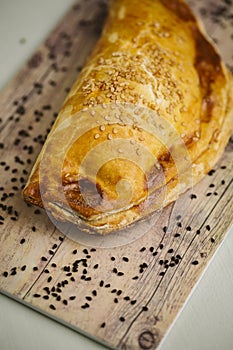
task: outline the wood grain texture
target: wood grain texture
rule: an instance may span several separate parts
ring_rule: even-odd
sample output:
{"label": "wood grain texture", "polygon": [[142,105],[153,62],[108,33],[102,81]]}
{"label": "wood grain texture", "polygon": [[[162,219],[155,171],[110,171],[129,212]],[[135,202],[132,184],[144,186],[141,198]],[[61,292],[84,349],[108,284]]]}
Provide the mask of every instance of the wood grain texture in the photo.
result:
{"label": "wood grain texture", "polygon": [[[46,136],[69,89],[94,45],[98,37],[105,13],[105,7],[103,2],[89,0],[78,3],[65,17],[49,37],[1,94],[0,99],[1,110],[0,115],[1,140],[0,145],[1,188],[0,219],[0,288],[2,292],[94,338],[110,347],[120,349],[156,349],[162,339],[227,232],[233,220],[233,200],[232,196],[233,184],[233,141],[231,140],[220,162],[198,185],[184,195],[175,203],[164,209],[153,227],[141,238],[125,246],[105,249],[84,246],[71,240],[58,231],[50,221],[45,212],[24,203],[21,197],[21,189],[24,184]],[[219,46],[228,64],[232,64],[225,44],[232,31],[229,26],[215,31],[216,39],[225,36],[224,47]],[[210,31],[213,21],[213,9],[204,13],[202,1],[195,1],[195,8],[201,11],[207,27]],[[233,10],[229,7],[227,14]]]}

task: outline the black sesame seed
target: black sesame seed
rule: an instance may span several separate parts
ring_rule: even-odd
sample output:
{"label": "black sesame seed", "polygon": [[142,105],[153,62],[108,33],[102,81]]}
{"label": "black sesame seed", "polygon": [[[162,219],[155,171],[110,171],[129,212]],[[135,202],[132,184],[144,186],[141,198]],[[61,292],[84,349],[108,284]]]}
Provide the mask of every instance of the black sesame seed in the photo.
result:
{"label": "black sesame seed", "polygon": [[44,273],[49,274],[50,273],[48,269],[46,269],[45,268]]}
{"label": "black sesame seed", "polygon": [[52,109],[51,105],[45,105],[41,108],[44,110],[51,110]]}
{"label": "black sesame seed", "polygon": [[197,231],[196,231],[197,236],[198,235],[202,232],[198,229]]}
{"label": "black sesame seed", "polygon": [[166,226],[163,227],[163,232],[166,233],[167,233],[168,227]]}
{"label": "black sesame seed", "polygon": [[118,299],[116,298],[114,298],[114,303],[118,303]]}
{"label": "black sesame seed", "polygon": [[159,253],[157,251],[153,253],[153,256],[155,256]]}
{"label": "black sesame seed", "polygon": [[26,240],[23,238],[20,240],[20,244],[24,244]]}
{"label": "black sesame seed", "polygon": [[92,301],[92,297],[88,296],[86,296],[86,300],[88,301]]}
{"label": "black sesame seed", "polygon": [[112,286],[110,284],[106,284],[105,287],[106,288],[110,288]]}
{"label": "black sesame seed", "polygon": [[123,276],[125,274],[123,272],[119,272],[118,271],[117,276]]}
{"label": "black sesame seed", "polygon": [[117,273],[118,272],[117,268],[113,268],[112,272],[113,270],[113,273]]}
{"label": "black sesame seed", "polygon": [[56,267],[57,267],[56,263],[52,263],[51,266],[55,268]]}
{"label": "black sesame seed", "polygon": [[16,109],[16,113],[21,114],[19,115],[24,115],[25,111],[25,109],[23,105],[21,105]]}
{"label": "black sesame seed", "polygon": [[216,172],[213,168],[211,171],[209,171],[208,175],[211,176]]}
{"label": "black sesame seed", "polygon": [[97,264],[95,264],[93,268],[96,269],[98,269],[99,265]]}
{"label": "black sesame seed", "polygon": [[176,238],[180,237],[180,235],[181,234],[177,233],[173,236]]}
{"label": "black sesame seed", "polygon": [[154,247],[150,247],[150,252],[152,253],[154,251]]}
{"label": "black sesame seed", "polygon": [[62,301],[64,305],[68,305],[68,301],[65,299]]}
{"label": "black sesame seed", "polygon": [[127,257],[123,257],[122,260],[125,262],[129,262],[129,259]]}
{"label": "black sesame seed", "polygon": [[121,322],[125,322],[125,318],[124,317],[120,317],[119,319]]}
{"label": "black sesame seed", "polygon": [[210,240],[211,240],[211,243],[215,243],[215,240],[212,236]]}
{"label": "black sesame seed", "polygon": [[125,299],[123,300],[129,301],[131,299],[129,298],[131,297],[127,296],[123,298]]}
{"label": "black sesame seed", "polygon": [[97,296],[97,291],[95,290],[92,291],[93,296]]}
{"label": "black sesame seed", "polygon": [[187,231],[191,231],[193,229],[189,226],[187,226],[186,229]]}
{"label": "black sesame seed", "polygon": [[192,200],[197,198],[198,197],[194,194],[191,194],[190,197]]}
{"label": "black sesame seed", "polygon": [[25,271],[26,269],[26,265],[24,265],[21,267],[21,271]]}
{"label": "black sesame seed", "polygon": [[103,322],[100,327],[103,328],[105,328],[106,324],[107,323]]}
{"label": "black sesame seed", "polygon": [[45,287],[42,289],[48,293],[46,294],[50,294],[50,290],[49,287]]}
{"label": "black sesame seed", "polygon": [[130,305],[134,305],[138,302],[136,300],[132,300],[130,303],[132,304]]}
{"label": "black sesame seed", "polygon": [[192,265],[198,265],[200,263],[196,260],[192,262]]}
{"label": "black sesame seed", "polygon": [[38,269],[39,268],[35,266],[34,268],[33,266],[33,271],[37,271]]}
{"label": "black sesame seed", "polygon": [[165,271],[163,271],[159,273],[160,276],[164,276],[165,275]]}
{"label": "black sesame seed", "polygon": [[49,307],[53,310],[56,310],[56,308],[52,303]]}
{"label": "black sesame seed", "polygon": [[174,248],[173,250],[172,248],[168,250],[169,255],[170,254],[174,252]]}
{"label": "black sesame seed", "polygon": [[210,225],[207,225],[206,227],[207,231],[210,231],[211,229]]}
{"label": "black sesame seed", "polygon": [[43,299],[48,300],[49,299],[49,295],[45,295],[44,294]]}
{"label": "black sesame seed", "polygon": [[102,279],[99,284],[100,287],[103,287],[104,285],[104,281]]}
{"label": "black sesame seed", "polygon": [[47,261],[48,259],[46,257],[42,256],[41,259],[41,261]]}
{"label": "black sesame seed", "polygon": [[42,297],[41,296],[40,294],[34,294],[33,297],[38,298]]}
{"label": "black sesame seed", "polygon": [[221,183],[221,185],[225,185],[225,180],[222,180]]}
{"label": "black sesame seed", "polygon": [[140,252],[144,252],[146,249],[146,247],[142,247],[140,250]]}
{"label": "black sesame seed", "polygon": [[74,255],[77,254],[77,249],[74,249],[76,250],[72,250],[74,251],[72,252]]}
{"label": "black sesame seed", "polygon": [[111,257],[111,260],[114,261],[115,261],[115,257]]}
{"label": "black sesame seed", "polygon": [[75,300],[76,298],[76,296],[70,296],[69,299],[71,300]]}
{"label": "black sesame seed", "polygon": [[84,254],[88,254],[88,250],[86,249],[84,249],[83,252]]}
{"label": "black sesame seed", "polygon": [[8,272],[6,271],[4,271],[3,274],[4,277],[8,277]]}
{"label": "black sesame seed", "polygon": [[161,243],[159,246],[160,249],[163,249],[164,247],[165,246]]}
{"label": "black sesame seed", "polygon": [[52,276],[49,276],[47,280],[47,281],[49,284],[52,280]]}
{"label": "black sesame seed", "polygon": [[140,277],[136,276],[135,276],[131,279],[134,280],[136,280]]}
{"label": "black sesame seed", "polygon": [[148,312],[148,308],[149,307],[146,306],[142,307],[142,311],[146,312],[147,310]]}

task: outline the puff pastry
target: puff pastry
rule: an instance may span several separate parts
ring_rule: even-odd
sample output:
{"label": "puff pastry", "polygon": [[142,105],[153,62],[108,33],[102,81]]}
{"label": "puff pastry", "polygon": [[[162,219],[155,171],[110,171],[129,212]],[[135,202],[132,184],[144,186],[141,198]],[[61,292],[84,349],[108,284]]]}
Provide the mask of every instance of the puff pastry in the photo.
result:
{"label": "puff pastry", "polygon": [[233,120],[233,80],[216,49],[207,36],[199,22],[183,0],[115,0],[110,2],[109,13],[101,37],[69,94],[35,164],[23,193],[25,201],[43,207],[58,220],[77,224],[82,230],[92,233],[106,234],[123,228],[147,217],[156,210],[176,200],[178,196],[200,180],[215,164],[222,154],[232,132]]}

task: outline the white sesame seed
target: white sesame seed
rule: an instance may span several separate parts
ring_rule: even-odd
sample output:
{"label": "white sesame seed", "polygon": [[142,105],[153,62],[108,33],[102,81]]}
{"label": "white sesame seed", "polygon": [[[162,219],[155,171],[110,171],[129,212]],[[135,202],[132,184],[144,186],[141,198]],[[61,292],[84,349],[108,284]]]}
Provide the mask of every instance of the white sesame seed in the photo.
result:
{"label": "white sesame seed", "polygon": [[94,138],[97,139],[99,139],[100,135],[98,134],[99,133],[95,134]]}
{"label": "white sesame seed", "polygon": [[99,131],[103,131],[101,132],[105,131],[106,127],[105,129],[105,125],[101,125],[99,129],[101,130]]}

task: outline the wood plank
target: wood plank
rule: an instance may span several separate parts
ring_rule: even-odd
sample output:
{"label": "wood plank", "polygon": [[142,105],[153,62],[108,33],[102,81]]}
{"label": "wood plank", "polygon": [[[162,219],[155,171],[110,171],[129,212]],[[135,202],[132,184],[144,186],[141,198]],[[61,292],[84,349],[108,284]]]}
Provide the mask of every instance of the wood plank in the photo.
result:
{"label": "wood plank", "polygon": [[[21,189],[40,150],[46,136],[69,89],[98,38],[105,12],[104,2],[92,0],[77,3],[17,75],[0,95],[1,115],[0,165],[1,169],[0,238],[0,290],[18,300],[114,348],[123,349],[156,349],[213,255],[225,236],[233,220],[232,176],[233,162],[233,140],[231,140],[221,160],[213,171],[200,183],[157,216],[157,220],[145,235],[127,245],[102,249],[83,245],[70,239],[57,230],[44,212],[24,203],[21,197]],[[216,39],[225,37],[224,45],[221,41],[220,48],[228,64],[232,65],[228,47],[231,31],[227,25],[215,31]],[[213,21],[210,13],[203,11],[203,1],[190,2],[194,9],[202,13],[207,29],[211,30]],[[233,10],[229,5],[229,14]]]}

